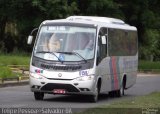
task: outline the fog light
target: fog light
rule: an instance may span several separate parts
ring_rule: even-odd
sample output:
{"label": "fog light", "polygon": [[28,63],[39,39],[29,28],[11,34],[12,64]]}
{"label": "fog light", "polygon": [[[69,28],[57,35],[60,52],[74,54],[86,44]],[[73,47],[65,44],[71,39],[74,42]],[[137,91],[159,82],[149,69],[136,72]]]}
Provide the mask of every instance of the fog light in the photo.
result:
{"label": "fog light", "polygon": [[35,86],[35,89],[38,89],[38,86]]}

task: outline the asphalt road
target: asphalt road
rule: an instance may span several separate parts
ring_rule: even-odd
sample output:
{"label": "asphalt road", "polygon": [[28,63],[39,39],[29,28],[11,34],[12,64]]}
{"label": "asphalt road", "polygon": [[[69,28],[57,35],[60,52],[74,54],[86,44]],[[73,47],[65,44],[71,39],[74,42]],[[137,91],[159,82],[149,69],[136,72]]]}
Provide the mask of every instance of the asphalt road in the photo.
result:
{"label": "asphalt road", "polygon": [[125,93],[126,95],[120,98],[111,98],[106,95],[100,95],[99,101],[96,103],[91,103],[87,102],[88,98],[89,97],[83,96],[73,96],[65,95],[67,96],[61,95],[45,95],[44,100],[42,101],[35,101],[34,98],[33,94],[34,93],[30,92],[29,85],[24,86],[20,86],[8,87],[0,88],[0,108],[42,108],[91,108],[106,104],[109,104],[117,100],[125,99],[127,98],[131,99],[135,97],[136,96],[145,95],[156,91],[160,91],[160,75],[158,76],[146,76],[142,74],[141,75],[137,77],[137,81],[135,85],[131,88],[125,91]]}

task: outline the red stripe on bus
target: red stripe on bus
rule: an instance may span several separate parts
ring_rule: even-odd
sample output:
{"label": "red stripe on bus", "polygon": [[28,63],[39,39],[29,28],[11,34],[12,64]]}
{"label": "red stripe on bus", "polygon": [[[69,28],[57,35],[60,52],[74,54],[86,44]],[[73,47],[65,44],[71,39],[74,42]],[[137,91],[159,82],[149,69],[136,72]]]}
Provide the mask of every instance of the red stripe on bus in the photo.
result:
{"label": "red stripe on bus", "polygon": [[112,57],[112,65],[113,69],[114,81],[114,89],[117,90],[118,88],[118,82],[117,71],[116,67],[117,69],[116,64],[116,58],[114,57]]}

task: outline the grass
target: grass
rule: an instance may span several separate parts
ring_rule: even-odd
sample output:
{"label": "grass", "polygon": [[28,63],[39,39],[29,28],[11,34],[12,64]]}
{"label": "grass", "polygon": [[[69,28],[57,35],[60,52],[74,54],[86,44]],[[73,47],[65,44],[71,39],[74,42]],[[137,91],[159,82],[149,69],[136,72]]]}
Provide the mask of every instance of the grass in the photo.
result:
{"label": "grass", "polygon": [[13,77],[11,78],[23,75],[19,73],[13,73],[11,69],[10,70],[9,65],[10,67],[14,65],[15,65],[14,67],[17,65],[19,67],[18,65],[20,65],[20,67],[27,68],[29,68],[30,58],[30,56],[29,55],[19,54],[4,54],[0,55],[0,78],[9,78]]}
{"label": "grass", "polygon": [[[144,96],[137,97],[128,99],[122,99],[124,100],[120,99],[119,101],[115,101],[115,102],[109,105],[107,104],[93,109],[89,109],[83,112],[77,114],[142,114],[143,111],[147,111],[151,110],[157,112],[153,114],[159,114],[160,112],[160,92],[154,92],[154,93]],[[152,114],[148,112],[147,114]]]}
{"label": "grass", "polygon": [[1,79],[6,78],[11,78],[15,77],[20,76],[20,74],[14,73],[13,73],[9,67],[2,66],[4,67],[0,67],[0,77]]}
{"label": "grass", "polygon": [[30,60],[30,56],[16,55],[1,55],[0,58],[0,66],[14,65],[29,65]]}
{"label": "grass", "polygon": [[150,69],[160,69],[160,61],[153,62],[149,61],[141,60],[140,59],[138,69],[143,69],[141,70]]}
{"label": "grass", "polygon": [[113,108],[160,108],[160,92],[155,92],[148,95],[142,96],[141,96],[129,99],[125,99],[122,101],[118,101],[108,106],[105,105],[101,107],[106,108],[104,107]]}

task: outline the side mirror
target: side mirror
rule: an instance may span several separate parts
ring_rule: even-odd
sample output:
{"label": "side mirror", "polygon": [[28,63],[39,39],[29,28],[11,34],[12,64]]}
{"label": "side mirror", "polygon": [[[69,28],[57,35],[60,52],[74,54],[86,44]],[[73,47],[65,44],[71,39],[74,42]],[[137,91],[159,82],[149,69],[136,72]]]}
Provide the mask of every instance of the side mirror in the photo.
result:
{"label": "side mirror", "polygon": [[27,44],[31,45],[33,38],[33,37],[34,36],[30,35],[29,34]]}
{"label": "side mirror", "polygon": [[34,28],[31,32],[29,36],[28,37],[27,45],[28,43],[30,45],[32,43],[33,37],[33,33],[37,31],[38,29],[39,28]]}
{"label": "side mirror", "polygon": [[102,44],[106,44],[106,36],[101,36],[101,38]]}

